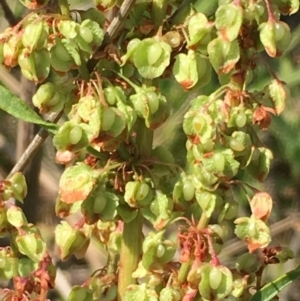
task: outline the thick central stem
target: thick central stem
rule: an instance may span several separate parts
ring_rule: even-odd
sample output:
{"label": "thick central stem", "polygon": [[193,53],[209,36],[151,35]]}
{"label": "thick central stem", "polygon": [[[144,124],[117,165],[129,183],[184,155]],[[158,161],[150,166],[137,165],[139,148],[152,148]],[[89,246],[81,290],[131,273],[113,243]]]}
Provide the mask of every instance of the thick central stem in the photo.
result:
{"label": "thick central stem", "polygon": [[143,218],[140,212],[139,212],[136,218],[132,221],[128,223],[124,223],[124,226],[122,238],[122,246],[121,251],[119,268],[118,289],[118,301],[121,301],[126,292],[127,287],[131,284],[135,284],[135,280],[132,276],[132,274],[136,268],[137,268],[141,253],[142,241],[142,234]]}
{"label": "thick central stem", "polygon": [[[119,271],[118,286],[118,301],[121,301],[126,292],[127,287],[132,284],[136,283],[136,280],[132,277],[132,273],[135,271],[138,266],[139,261],[141,257],[142,243],[142,239],[143,217],[139,209],[138,213],[135,219],[128,223],[124,223],[123,235],[122,236],[122,245],[120,257]],[[153,131],[147,128],[143,119],[139,119],[137,122],[136,133],[136,145],[139,152],[139,157],[148,157],[151,153],[153,141]]]}

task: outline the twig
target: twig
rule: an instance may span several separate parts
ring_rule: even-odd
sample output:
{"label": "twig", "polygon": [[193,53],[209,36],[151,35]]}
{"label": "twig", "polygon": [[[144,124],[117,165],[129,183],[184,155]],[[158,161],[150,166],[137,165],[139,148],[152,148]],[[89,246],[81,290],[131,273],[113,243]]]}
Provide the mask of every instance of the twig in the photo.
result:
{"label": "twig", "polygon": [[[101,50],[112,40],[116,38],[116,36],[121,29],[125,20],[127,17],[133,5],[135,4],[136,0],[125,0],[120,8],[117,15],[115,16],[107,30],[104,37],[104,41],[102,44],[96,51],[97,52]],[[97,64],[99,60],[100,59],[96,59],[92,58],[87,64],[88,69],[90,73],[93,71]]]}
{"label": "twig", "polygon": [[3,10],[5,19],[7,20],[10,26],[13,26],[17,24],[19,20],[18,17],[17,19],[8,5],[5,0],[1,0],[0,3],[1,6]]}
{"label": "twig", "polygon": [[[7,178],[9,178],[15,174],[15,173],[21,171],[22,173],[27,166],[30,161],[34,156],[40,147],[47,138],[49,134],[45,129],[40,129],[39,131],[25,151],[24,153],[18,161],[10,173]],[[47,121],[52,122],[57,122],[61,116],[62,115],[62,111],[58,113],[52,113]]]}
{"label": "twig", "polygon": [[[14,174],[19,171],[24,171],[30,160],[36,153],[48,136],[49,135],[47,131],[43,129],[41,129],[30,144],[20,159],[16,164],[10,173],[7,178],[11,177]],[[137,0],[125,0],[122,5],[117,15],[112,21],[106,32],[105,36],[105,40],[101,46],[101,49],[106,46],[108,42],[115,38],[118,33],[122,27],[122,25],[130,10],[130,9],[134,4]],[[57,122],[63,113],[61,112],[55,113],[50,116],[48,120],[50,122]],[[98,60],[93,59],[88,62],[89,69],[90,72],[92,72],[98,62]]]}
{"label": "twig", "polygon": [[19,81],[9,72],[7,70],[4,66],[0,65],[0,79],[1,83],[9,89],[15,95],[20,97],[21,93],[21,86]]}

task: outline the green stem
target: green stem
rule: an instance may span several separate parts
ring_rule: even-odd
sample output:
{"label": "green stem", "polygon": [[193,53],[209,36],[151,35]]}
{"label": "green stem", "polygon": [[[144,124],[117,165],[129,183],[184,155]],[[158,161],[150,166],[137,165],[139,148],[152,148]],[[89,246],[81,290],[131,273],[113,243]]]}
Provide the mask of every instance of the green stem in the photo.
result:
{"label": "green stem", "polygon": [[108,259],[107,270],[107,274],[115,274],[117,270],[118,259],[118,255],[116,253],[112,252],[108,252]]}
{"label": "green stem", "polygon": [[135,283],[136,281],[132,276],[132,274],[137,268],[141,253],[142,243],[142,232],[143,218],[140,212],[139,212],[136,218],[132,221],[128,223],[124,223],[124,228],[122,238],[122,245],[120,257],[119,273],[118,282],[118,300],[121,301],[125,294],[128,286]]}
{"label": "green stem", "polygon": [[58,0],[58,5],[60,9],[62,15],[66,16],[66,17],[70,18],[70,14],[69,5],[67,0]]}
{"label": "green stem", "polygon": [[147,128],[143,119],[139,118],[137,121],[136,134],[136,144],[140,153],[141,157],[149,157],[151,153],[152,149],[153,139],[153,132],[152,130]]}
{"label": "green stem", "polygon": [[189,261],[182,264],[179,271],[178,276],[178,280],[179,284],[182,284],[186,282],[187,276],[189,271],[192,264],[192,262],[190,259]]}
{"label": "green stem", "polygon": [[[124,228],[122,238],[122,245],[120,257],[119,271],[118,286],[118,300],[121,301],[126,292],[128,286],[137,282],[132,276],[132,273],[136,270],[141,256],[142,244],[142,237],[143,217],[140,211],[138,211],[137,217],[129,223],[124,223]],[[144,120],[141,118],[137,120],[136,141],[136,145],[138,149],[140,156],[145,157],[149,156],[151,153],[153,141],[153,131],[147,128]]]}
{"label": "green stem", "polygon": [[209,220],[209,219],[206,215],[205,211],[204,210],[201,215],[200,219],[198,223],[197,228],[199,230],[206,228],[208,224]]}

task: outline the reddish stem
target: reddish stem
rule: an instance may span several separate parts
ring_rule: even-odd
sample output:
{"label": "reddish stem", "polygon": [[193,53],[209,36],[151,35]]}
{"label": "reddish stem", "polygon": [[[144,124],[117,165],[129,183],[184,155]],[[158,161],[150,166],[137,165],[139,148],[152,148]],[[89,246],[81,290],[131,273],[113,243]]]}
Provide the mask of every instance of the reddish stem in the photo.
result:
{"label": "reddish stem", "polygon": [[276,22],[276,19],[272,10],[270,0],[264,0],[267,8],[268,14],[268,22]]}
{"label": "reddish stem", "polygon": [[214,266],[218,266],[221,265],[220,260],[218,258],[213,246],[213,244],[211,236],[209,232],[209,230],[204,231],[206,232],[206,236],[208,244],[209,250],[210,253],[212,258],[211,262]]}

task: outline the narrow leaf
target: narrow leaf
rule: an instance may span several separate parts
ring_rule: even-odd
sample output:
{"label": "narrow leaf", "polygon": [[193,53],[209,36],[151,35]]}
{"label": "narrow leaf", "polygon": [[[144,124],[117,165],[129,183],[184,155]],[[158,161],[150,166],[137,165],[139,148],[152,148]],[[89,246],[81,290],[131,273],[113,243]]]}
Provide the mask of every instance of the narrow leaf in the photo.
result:
{"label": "narrow leaf", "polygon": [[45,121],[34,111],[24,102],[19,98],[14,95],[8,90],[4,87],[0,85],[0,109],[17,118],[31,123],[37,124],[41,126],[47,130],[52,133],[56,133],[58,126],[55,124]]}
{"label": "narrow leaf", "polygon": [[300,266],[295,269],[285,274],[276,280],[271,282],[266,285],[260,290],[255,293],[249,301],[262,301],[260,300],[267,301],[272,300],[275,296],[287,286],[300,277]]}

